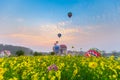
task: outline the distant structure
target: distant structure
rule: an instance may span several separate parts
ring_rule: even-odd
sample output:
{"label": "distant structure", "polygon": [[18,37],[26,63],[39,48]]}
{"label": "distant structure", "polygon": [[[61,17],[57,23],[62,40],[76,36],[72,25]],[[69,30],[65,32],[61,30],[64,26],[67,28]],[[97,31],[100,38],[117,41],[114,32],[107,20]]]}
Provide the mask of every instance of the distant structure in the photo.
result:
{"label": "distant structure", "polygon": [[4,50],[0,52],[0,57],[9,57],[11,54],[12,53],[8,50]]}

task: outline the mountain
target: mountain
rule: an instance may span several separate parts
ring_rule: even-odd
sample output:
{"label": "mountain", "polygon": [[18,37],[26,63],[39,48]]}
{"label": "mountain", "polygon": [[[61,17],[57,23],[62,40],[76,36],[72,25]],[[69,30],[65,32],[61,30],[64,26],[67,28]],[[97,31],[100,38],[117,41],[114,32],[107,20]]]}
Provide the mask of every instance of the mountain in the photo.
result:
{"label": "mountain", "polygon": [[9,50],[13,56],[14,54],[15,56],[16,51],[21,50],[25,52],[25,55],[31,55],[32,52],[33,54],[33,50],[29,48],[20,46],[7,45],[0,44],[0,51],[5,50]]}

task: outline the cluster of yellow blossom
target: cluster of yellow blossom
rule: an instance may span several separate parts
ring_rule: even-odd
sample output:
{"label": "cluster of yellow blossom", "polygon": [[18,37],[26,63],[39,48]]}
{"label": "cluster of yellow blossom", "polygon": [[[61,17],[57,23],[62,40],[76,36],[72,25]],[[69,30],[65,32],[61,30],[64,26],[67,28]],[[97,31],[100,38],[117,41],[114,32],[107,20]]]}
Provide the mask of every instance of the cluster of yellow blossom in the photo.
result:
{"label": "cluster of yellow blossom", "polygon": [[[0,58],[0,80],[119,80],[120,78],[120,58],[116,59],[112,55],[110,58],[100,57],[99,58],[93,57],[88,58],[81,56],[71,56],[73,55],[60,56],[56,55],[58,56],[26,56],[14,57],[4,58]],[[51,66],[52,64],[52,68],[50,69],[49,69]],[[55,70],[53,69],[54,67],[55,69]]]}

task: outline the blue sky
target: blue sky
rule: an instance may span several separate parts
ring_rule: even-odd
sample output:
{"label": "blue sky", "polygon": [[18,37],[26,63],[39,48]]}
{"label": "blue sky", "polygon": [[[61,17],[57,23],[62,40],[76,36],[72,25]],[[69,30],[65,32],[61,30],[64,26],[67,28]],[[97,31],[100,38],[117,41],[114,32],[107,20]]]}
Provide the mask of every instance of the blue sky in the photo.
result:
{"label": "blue sky", "polygon": [[[0,42],[4,44],[20,45],[32,48],[33,50],[42,51],[51,51],[53,45],[56,40],[58,40],[57,33],[61,32],[62,36],[60,40],[60,44],[66,44],[68,47],[68,49],[71,49],[71,46],[75,46],[75,50],[80,50],[80,48],[83,48],[83,50],[88,50],[89,48],[96,47],[100,49],[101,50],[111,51],[113,50],[120,51],[120,36],[119,38],[120,30],[119,26],[120,24],[120,0],[0,0],[0,29],[1,27],[0,36]],[[72,18],[68,18],[67,14],[70,10],[73,14]]]}

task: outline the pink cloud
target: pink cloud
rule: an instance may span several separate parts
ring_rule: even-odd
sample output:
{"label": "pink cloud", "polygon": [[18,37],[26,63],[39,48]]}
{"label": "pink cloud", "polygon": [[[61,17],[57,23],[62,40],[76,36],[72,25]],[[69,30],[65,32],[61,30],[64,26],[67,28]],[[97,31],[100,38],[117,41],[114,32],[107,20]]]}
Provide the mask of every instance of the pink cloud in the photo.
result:
{"label": "pink cloud", "polygon": [[[60,41],[60,43],[68,45],[68,49],[69,48],[73,45],[79,47],[77,48],[83,47],[88,48],[88,49],[92,47],[98,47],[103,45],[105,46],[109,45],[109,43],[110,41],[113,45],[116,40],[119,41],[120,39],[119,35],[119,31],[120,29],[115,28],[111,28],[103,26],[76,26],[76,28],[72,27],[65,27],[65,26],[70,23],[64,22],[60,22],[62,23],[55,24],[51,24],[39,26],[27,27],[20,27],[15,31],[17,32],[2,34],[0,36],[0,40],[5,43],[10,43],[23,45],[32,47],[33,48],[42,48],[51,49],[55,41]],[[62,37],[59,39],[57,36],[58,33],[62,33]]]}

